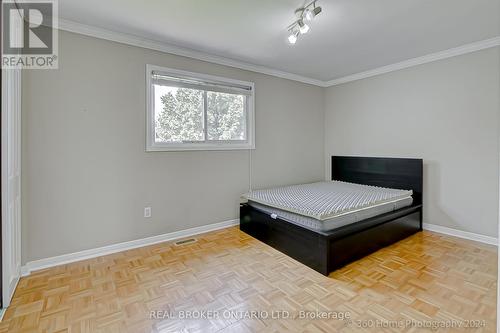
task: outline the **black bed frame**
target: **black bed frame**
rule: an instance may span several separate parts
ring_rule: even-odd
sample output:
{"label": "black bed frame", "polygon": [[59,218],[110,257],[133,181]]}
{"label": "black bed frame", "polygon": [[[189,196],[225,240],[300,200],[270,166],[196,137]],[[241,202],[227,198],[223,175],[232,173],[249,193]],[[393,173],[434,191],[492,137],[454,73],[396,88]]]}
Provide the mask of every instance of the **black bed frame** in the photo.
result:
{"label": "black bed frame", "polygon": [[240,229],[246,233],[269,245],[325,275],[349,263],[396,242],[422,230],[423,160],[418,159],[359,157],[332,156],[332,180],[399,189],[413,190],[413,202],[411,206],[377,216],[330,231],[323,232],[315,231],[290,223],[279,218],[274,219],[268,214],[245,204],[240,204]]}

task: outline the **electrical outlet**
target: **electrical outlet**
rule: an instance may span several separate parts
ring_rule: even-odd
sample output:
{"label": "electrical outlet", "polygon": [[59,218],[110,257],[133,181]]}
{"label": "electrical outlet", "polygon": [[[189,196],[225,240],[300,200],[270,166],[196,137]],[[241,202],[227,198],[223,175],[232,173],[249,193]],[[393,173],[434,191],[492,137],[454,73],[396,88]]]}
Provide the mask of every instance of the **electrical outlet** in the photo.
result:
{"label": "electrical outlet", "polygon": [[144,217],[146,218],[150,218],[151,216],[151,207],[145,207],[144,210]]}

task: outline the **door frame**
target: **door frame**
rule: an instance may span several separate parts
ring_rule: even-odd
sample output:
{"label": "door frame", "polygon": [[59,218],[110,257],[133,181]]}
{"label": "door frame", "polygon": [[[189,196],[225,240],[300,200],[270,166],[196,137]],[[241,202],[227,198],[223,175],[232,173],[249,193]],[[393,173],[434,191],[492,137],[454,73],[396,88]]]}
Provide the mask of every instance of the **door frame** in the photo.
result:
{"label": "door frame", "polygon": [[[1,219],[0,238],[1,258],[0,263],[1,283],[1,302],[2,308],[6,308],[10,303],[21,274],[21,69],[1,69],[1,115],[0,119],[1,133],[0,137],[1,151],[1,178]],[[13,33],[20,34],[21,30],[17,28]]]}
{"label": "door frame", "polygon": [[[3,227],[3,212],[4,208],[3,199],[4,195],[2,190],[0,193],[0,208],[2,213],[0,215],[0,278],[0,309],[3,308],[3,260],[3,241],[2,243],[3,235],[2,231]],[[2,66],[0,66],[0,97],[3,92],[3,82],[4,70]],[[3,56],[3,49],[1,45],[3,45],[3,33],[2,26],[0,25],[0,56]],[[0,174],[3,175],[3,158],[3,154],[0,154]],[[2,4],[3,0],[0,0],[0,18],[3,18],[2,13]],[[2,132],[3,130],[2,120],[3,116],[0,116],[0,128]],[[0,179],[0,188],[3,189],[3,176]],[[2,135],[0,135],[0,147],[2,147]],[[1,115],[3,115],[3,104],[2,102],[1,111]]]}

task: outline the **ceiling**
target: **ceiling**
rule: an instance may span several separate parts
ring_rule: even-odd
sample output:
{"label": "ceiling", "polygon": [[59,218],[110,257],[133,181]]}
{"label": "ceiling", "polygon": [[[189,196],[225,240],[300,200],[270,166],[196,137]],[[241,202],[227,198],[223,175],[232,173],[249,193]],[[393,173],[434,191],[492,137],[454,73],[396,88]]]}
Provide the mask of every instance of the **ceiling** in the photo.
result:
{"label": "ceiling", "polygon": [[312,29],[292,46],[286,42],[287,33],[286,27],[294,21],[294,10],[305,3],[301,0],[150,0],[146,1],[128,0],[60,0],[59,5],[59,15],[61,19],[119,32],[131,34],[148,39],[268,68],[322,81],[328,81],[474,42],[500,36],[500,0],[317,0],[323,11],[310,25]]}

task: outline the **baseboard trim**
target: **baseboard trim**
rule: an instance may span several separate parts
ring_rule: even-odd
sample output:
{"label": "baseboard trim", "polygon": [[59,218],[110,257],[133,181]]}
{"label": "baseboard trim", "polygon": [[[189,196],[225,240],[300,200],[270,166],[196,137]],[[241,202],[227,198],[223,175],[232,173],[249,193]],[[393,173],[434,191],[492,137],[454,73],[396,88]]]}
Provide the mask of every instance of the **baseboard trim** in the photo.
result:
{"label": "baseboard trim", "polygon": [[28,276],[34,271],[79,261],[106,255],[137,248],[155,244],[192,236],[229,227],[239,225],[239,219],[235,219],[207,225],[169,233],[130,241],[110,245],[101,247],[62,255],[28,262],[21,269],[21,276]]}
{"label": "baseboard trim", "polygon": [[444,234],[461,238],[479,242],[488,244],[498,246],[498,239],[493,237],[483,235],[464,231],[437,225],[433,224],[424,223],[422,229],[430,231]]}
{"label": "baseboard trim", "polygon": [[[235,219],[203,226],[145,238],[110,245],[98,248],[81,251],[62,255],[28,262],[21,269],[21,276],[29,276],[31,272],[70,263],[137,248],[178,239],[192,236],[229,227],[239,225],[239,220]],[[483,235],[459,230],[433,224],[423,223],[424,230],[440,233],[461,238],[475,241],[492,245],[498,245],[498,239],[493,237]]]}

